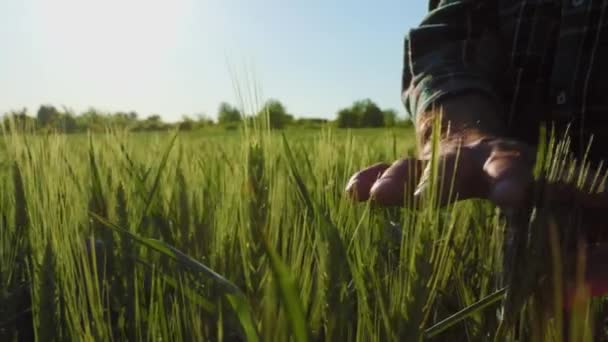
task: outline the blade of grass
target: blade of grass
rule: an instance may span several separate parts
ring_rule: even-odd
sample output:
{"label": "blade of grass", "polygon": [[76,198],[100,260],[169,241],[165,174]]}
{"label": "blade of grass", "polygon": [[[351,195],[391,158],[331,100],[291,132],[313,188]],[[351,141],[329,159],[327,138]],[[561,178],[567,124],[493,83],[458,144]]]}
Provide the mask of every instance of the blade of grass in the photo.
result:
{"label": "blade of grass", "polygon": [[430,338],[434,337],[470,316],[498,302],[504,298],[507,289],[503,288],[460,311],[427,329],[424,331],[425,338]]}
{"label": "blade of grass", "polygon": [[141,227],[143,224],[152,204],[152,200],[158,189],[160,182],[161,177],[164,170],[167,165],[167,161],[174,146],[178,136],[178,132],[176,132],[171,139],[164,153],[158,168],[153,184],[152,188],[149,192],[146,200],[144,204],[144,209],[141,217],[139,226]]}
{"label": "blade of grass", "polygon": [[218,282],[226,292],[242,294],[244,293],[234,284],[210,268],[206,266],[182,252],[160,240],[139,237],[135,234],[124,229],[102,218],[94,213],[90,213],[91,217],[98,221],[107,228],[115,231],[173,260],[193,271],[205,274]]}
{"label": "blade of grass", "polygon": [[294,340],[298,342],[304,342],[310,340],[304,311],[297,291],[295,282],[287,267],[266,240],[263,240],[263,245],[266,253],[270,259],[272,272],[277,283],[284,307],[287,313],[288,320],[292,329]]}
{"label": "blade of grass", "polygon": [[228,300],[236,313],[243,329],[248,342],[255,342],[259,341],[259,337],[256,329],[252,314],[250,305],[249,305],[244,296],[232,295],[227,295]]}

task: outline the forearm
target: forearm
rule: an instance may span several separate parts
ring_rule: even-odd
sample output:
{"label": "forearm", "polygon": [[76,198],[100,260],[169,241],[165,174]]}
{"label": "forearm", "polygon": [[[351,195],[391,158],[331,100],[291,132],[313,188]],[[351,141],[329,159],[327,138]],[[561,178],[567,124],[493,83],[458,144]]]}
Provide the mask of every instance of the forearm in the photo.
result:
{"label": "forearm", "polygon": [[[509,55],[508,46],[504,46],[500,31],[498,6],[496,1],[444,0],[430,6],[435,9],[428,14],[419,26],[409,31],[404,43],[404,60],[402,78],[402,93],[406,110],[415,120],[419,150],[422,158],[430,154],[433,124],[441,113],[441,139],[459,140],[466,143],[485,137],[502,135],[505,131],[501,122],[500,103],[502,92],[496,86],[504,69],[504,59],[494,57]],[[494,52],[489,56],[488,51]]]}
{"label": "forearm", "polygon": [[[420,157],[425,160],[429,157],[432,149],[433,127],[440,127],[441,131],[439,137],[443,146],[455,146],[471,143],[486,138],[504,136],[506,132],[499,110],[494,101],[488,97],[474,93],[459,95],[447,96],[436,104],[418,115],[416,119],[416,133]],[[434,126],[439,119],[438,126]]]}

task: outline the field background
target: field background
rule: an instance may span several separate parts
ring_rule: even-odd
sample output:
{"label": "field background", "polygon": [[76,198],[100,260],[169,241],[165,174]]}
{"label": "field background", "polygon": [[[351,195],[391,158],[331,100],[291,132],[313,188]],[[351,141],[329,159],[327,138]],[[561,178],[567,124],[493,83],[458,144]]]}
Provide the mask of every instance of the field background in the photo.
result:
{"label": "field background", "polygon": [[[0,340],[51,340],[258,341],[412,341],[424,339],[425,330],[500,289],[502,225],[495,209],[481,201],[469,201],[439,210],[429,204],[420,210],[374,208],[365,203],[355,205],[342,194],[350,174],[367,165],[414,154],[415,149],[412,129],[288,129],[281,131],[247,127],[238,130],[206,129],[187,132],[134,133],[118,130],[92,134],[4,134],[0,172]],[[499,305],[495,301],[446,330],[425,336],[436,341],[491,341],[499,330]],[[543,341],[545,335],[561,339],[559,325],[535,326],[534,305],[516,311],[521,324],[499,332],[512,341],[517,331]],[[583,328],[576,337],[589,340]],[[581,325],[585,327],[591,322],[588,314]]]}

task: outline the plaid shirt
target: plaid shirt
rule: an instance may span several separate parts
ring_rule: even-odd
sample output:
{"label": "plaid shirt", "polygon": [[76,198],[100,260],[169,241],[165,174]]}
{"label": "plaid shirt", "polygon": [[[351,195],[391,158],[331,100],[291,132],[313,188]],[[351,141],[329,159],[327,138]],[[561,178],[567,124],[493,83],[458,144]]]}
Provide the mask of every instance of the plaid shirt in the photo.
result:
{"label": "plaid shirt", "polygon": [[[588,141],[589,134],[594,133],[594,146],[603,141],[608,144],[608,94],[602,90],[608,89],[608,0],[431,0],[429,13],[418,26],[411,30],[405,40],[405,52],[402,89],[405,108],[413,118],[443,96],[473,91],[485,94],[494,100],[507,126],[514,137],[530,141],[537,137],[539,124],[544,122],[571,127],[575,141]],[[608,151],[601,155],[608,158]]]}

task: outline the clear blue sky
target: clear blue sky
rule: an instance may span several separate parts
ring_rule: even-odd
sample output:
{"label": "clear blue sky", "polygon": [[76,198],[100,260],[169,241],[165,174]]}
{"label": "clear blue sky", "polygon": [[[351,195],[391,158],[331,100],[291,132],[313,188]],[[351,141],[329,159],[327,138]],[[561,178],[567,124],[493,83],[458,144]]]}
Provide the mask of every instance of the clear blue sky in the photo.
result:
{"label": "clear blue sky", "polygon": [[136,110],[142,117],[155,113],[172,122],[185,114],[205,113],[214,118],[219,101],[236,102],[231,68],[243,87],[253,84],[246,79],[245,69],[253,71],[263,98],[278,98],[295,116],[333,117],[337,109],[351,104],[354,100],[369,97],[385,108],[394,108],[404,115],[399,95],[403,37],[405,33],[419,22],[425,13],[427,1],[397,0],[361,1],[281,0],[0,0],[0,113],[26,106],[32,114],[40,104],[66,105],[79,112],[91,106],[107,111]]}

